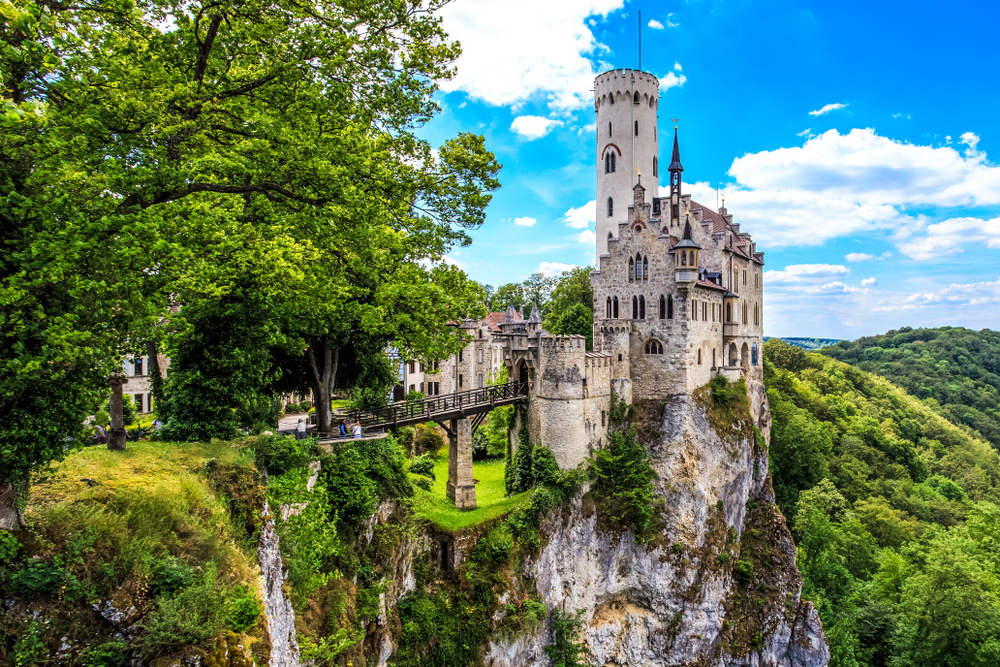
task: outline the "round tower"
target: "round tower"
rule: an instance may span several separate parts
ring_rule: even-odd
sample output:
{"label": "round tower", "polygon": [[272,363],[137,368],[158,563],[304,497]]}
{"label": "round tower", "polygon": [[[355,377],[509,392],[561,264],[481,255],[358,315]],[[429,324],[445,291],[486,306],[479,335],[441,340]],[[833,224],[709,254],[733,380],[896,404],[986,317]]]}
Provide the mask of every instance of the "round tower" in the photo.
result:
{"label": "round tower", "polygon": [[598,255],[606,253],[609,234],[617,238],[618,223],[626,220],[628,206],[633,202],[633,188],[640,173],[645,176],[644,185],[650,198],[658,197],[658,180],[659,176],[657,123],[659,95],[659,82],[657,77],[639,70],[619,69],[599,74],[595,80],[595,96],[597,155],[596,222]]}

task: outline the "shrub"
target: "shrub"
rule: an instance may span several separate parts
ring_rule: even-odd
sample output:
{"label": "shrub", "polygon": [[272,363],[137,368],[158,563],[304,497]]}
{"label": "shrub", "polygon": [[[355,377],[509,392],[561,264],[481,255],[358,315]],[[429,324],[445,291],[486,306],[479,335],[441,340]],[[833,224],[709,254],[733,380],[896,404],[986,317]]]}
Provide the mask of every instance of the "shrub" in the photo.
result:
{"label": "shrub", "polygon": [[366,475],[368,468],[368,463],[363,455],[356,449],[345,442],[337,451],[335,456],[325,456],[321,459],[322,465],[321,480],[327,489],[331,507],[336,512],[340,525],[347,526],[358,524],[372,514],[377,504],[376,484]]}
{"label": "shrub", "polygon": [[25,568],[14,573],[10,579],[12,592],[17,596],[29,599],[44,596],[55,592],[63,581],[62,573],[54,564],[36,561],[30,561]]}
{"label": "shrub", "polygon": [[586,610],[580,609],[573,613],[566,612],[554,607],[551,618],[552,644],[545,646],[545,652],[553,667],[582,667],[589,664],[590,651],[578,641],[584,626],[583,615]]}
{"label": "shrub", "polygon": [[414,459],[410,467],[410,472],[417,475],[423,475],[432,479],[436,479],[433,469],[435,463],[433,459],[427,455],[423,455]]}
{"label": "shrub", "polygon": [[561,480],[560,470],[557,461],[549,448],[540,446],[537,446],[532,449],[531,456],[531,475],[535,484],[542,485],[558,485]]}
{"label": "shrub", "polygon": [[406,394],[405,399],[407,401],[413,402],[423,400],[425,397],[425,393],[418,391],[411,391]]}
{"label": "shrub", "polygon": [[518,446],[505,471],[505,478],[507,494],[512,495],[525,491],[535,485],[534,478],[532,474],[533,452],[533,445],[528,438],[526,426],[522,425],[518,435]]}
{"label": "shrub", "polygon": [[431,480],[425,477],[421,477],[413,480],[413,484],[422,490],[430,492],[432,488],[432,484]]}
{"label": "shrub", "polygon": [[289,437],[277,435],[259,436],[251,442],[256,466],[260,469],[267,470],[269,475],[279,476],[292,469],[307,466],[312,458],[317,447],[315,438],[309,438],[299,441]]}
{"label": "shrub", "polygon": [[394,436],[401,447],[412,456],[414,453],[414,443],[415,429],[412,427],[401,427],[403,428],[394,429],[390,431]]}
{"label": "shrub", "polygon": [[187,587],[174,596],[161,596],[156,599],[154,607],[140,625],[144,632],[141,642],[141,653],[146,660],[161,656],[187,645],[203,645],[221,631],[226,619],[223,602],[215,588],[215,566],[207,566],[200,584]]}
{"label": "shrub", "polygon": [[154,568],[150,581],[150,591],[154,596],[171,595],[178,591],[191,585],[195,579],[195,572],[193,568],[185,565],[172,556],[168,556],[164,559],[159,561]]}
{"label": "shrub", "polygon": [[589,471],[594,482],[594,494],[602,510],[612,522],[619,526],[632,528],[637,541],[642,542],[651,539],[658,523],[656,519],[658,508],[665,502],[656,494],[653,481],[657,476],[649,461],[649,454],[645,447],[639,443],[634,428],[624,432],[611,432],[608,437],[608,444],[604,449],[598,450],[589,462]]}
{"label": "shrub", "polygon": [[407,458],[396,440],[391,435],[383,438],[359,441],[354,444],[367,461],[368,467],[367,475],[375,484],[378,497],[382,499],[400,499],[412,497],[413,493],[412,487],[406,474],[404,464]]}
{"label": "shrub", "polygon": [[229,590],[227,605],[227,613],[229,626],[237,633],[243,633],[256,624],[262,613],[262,606],[251,588],[246,584],[241,584]]}
{"label": "shrub", "polygon": [[443,438],[437,430],[437,429],[428,424],[420,424],[415,427],[415,434],[413,440],[413,453],[418,456],[429,453],[435,454],[446,445]]}
{"label": "shrub", "polygon": [[474,552],[474,558],[487,560],[497,565],[506,563],[514,549],[514,543],[510,528],[507,524],[503,523],[495,528],[477,543]]}
{"label": "shrub", "polygon": [[740,559],[735,565],[733,569],[733,573],[737,580],[744,584],[748,584],[753,581],[754,575],[753,565],[751,561],[746,559]]}

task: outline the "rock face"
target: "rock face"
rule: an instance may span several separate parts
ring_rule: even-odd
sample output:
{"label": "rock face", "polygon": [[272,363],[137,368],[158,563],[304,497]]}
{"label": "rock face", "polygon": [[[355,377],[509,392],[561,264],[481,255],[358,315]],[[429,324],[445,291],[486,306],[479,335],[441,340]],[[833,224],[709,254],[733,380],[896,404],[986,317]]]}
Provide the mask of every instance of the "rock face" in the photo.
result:
{"label": "rock face", "polygon": [[[691,396],[681,395],[645,408],[647,426],[658,432],[649,449],[666,500],[663,535],[649,543],[637,545],[631,532],[617,532],[602,526],[589,498],[581,492],[567,509],[550,516],[541,526],[548,541],[526,568],[547,605],[569,611],[586,609],[584,642],[593,654],[594,664],[643,666],[710,665],[821,667],[829,662],[829,651],[813,604],[800,600],[801,580],[795,565],[795,548],[783,518],[774,505],[765,442],[756,442],[748,419],[718,429],[711,424],[708,410]],[[484,661],[488,665],[517,667],[548,664],[543,649],[551,640],[543,628],[536,635],[489,646]],[[752,411],[763,434],[769,434],[770,415],[762,388],[750,396]]]}
{"label": "rock face", "polygon": [[264,583],[264,604],[271,647],[269,667],[299,667],[299,651],[295,626],[295,615],[291,603],[285,595],[283,588],[284,577],[278,539],[266,500],[263,511],[264,521],[258,544],[258,557]]}

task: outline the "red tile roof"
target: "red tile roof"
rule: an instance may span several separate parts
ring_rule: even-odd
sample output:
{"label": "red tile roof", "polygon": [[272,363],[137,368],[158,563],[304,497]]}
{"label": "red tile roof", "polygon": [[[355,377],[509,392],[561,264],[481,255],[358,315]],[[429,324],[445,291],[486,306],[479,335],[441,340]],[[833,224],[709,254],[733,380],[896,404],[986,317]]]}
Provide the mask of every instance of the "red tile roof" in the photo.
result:
{"label": "red tile roof", "polygon": [[729,291],[725,287],[718,285],[713,282],[701,280],[698,280],[695,285],[725,292]]}
{"label": "red tile roof", "polygon": [[[490,330],[498,332],[501,331],[499,324],[502,323],[505,317],[506,313],[502,311],[503,312],[492,312],[488,313],[484,320]],[[520,313],[515,310],[514,316],[516,321],[521,321]]]}
{"label": "red tile roof", "polygon": [[691,205],[692,210],[701,210],[703,218],[712,222],[712,233],[720,233],[726,230],[728,224],[726,220],[723,216],[703,205],[692,200]]}

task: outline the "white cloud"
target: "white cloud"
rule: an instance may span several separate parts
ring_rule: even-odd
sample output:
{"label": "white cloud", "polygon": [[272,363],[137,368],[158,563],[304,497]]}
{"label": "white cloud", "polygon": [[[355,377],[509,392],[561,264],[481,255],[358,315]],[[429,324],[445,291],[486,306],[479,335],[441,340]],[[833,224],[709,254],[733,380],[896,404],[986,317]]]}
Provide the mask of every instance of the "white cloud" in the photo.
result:
{"label": "white cloud", "polygon": [[596,241],[596,235],[594,231],[590,230],[586,230],[581,232],[577,238],[577,242],[581,243],[594,244]]}
{"label": "white cloud", "polygon": [[676,61],[673,69],[679,72],[683,71],[683,69],[680,63]]}
{"label": "white cloud", "polygon": [[879,306],[872,310],[879,312],[910,311],[926,309],[932,307],[942,307],[949,308],[954,322],[954,313],[952,309],[956,306],[962,307],[971,306],[976,307],[986,304],[1000,302],[1000,278],[997,281],[965,284],[952,284],[937,291],[913,293],[907,296],[896,295],[882,300]]}
{"label": "white cloud", "polygon": [[569,271],[578,267],[574,264],[567,264],[555,262],[541,262],[538,268],[537,272],[541,273],[548,277],[558,277],[565,271]]}
{"label": "white cloud", "polygon": [[987,220],[972,217],[951,218],[940,223],[928,225],[924,231],[925,236],[904,240],[899,245],[900,250],[911,258],[918,260],[927,260],[963,252],[962,246],[972,244],[989,248],[1000,248],[1000,217]]}
{"label": "white cloud", "polygon": [[514,224],[518,226],[531,227],[535,225],[537,221],[535,218],[527,217],[519,217],[514,220]]}
{"label": "white cloud", "polygon": [[974,157],[978,156],[977,145],[980,140],[979,136],[971,132],[965,132],[960,137],[960,141],[968,146],[967,150],[965,152],[966,157]]}
{"label": "white cloud", "polygon": [[473,98],[497,106],[514,105],[530,99],[542,98],[555,109],[566,110],[586,107],[593,99],[592,90],[595,73],[591,59],[593,55],[607,51],[607,47],[598,42],[588,25],[588,17],[607,15],[623,6],[623,0],[548,0],[544,3],[533,0],[465,0],[447,5],[441,10],[444,29],[462,44],[463,52],[457,63],[457,76],[441,84],[445,92],[463,90]]}
{"label": "white cloud", "polygon": [[877,286],[877,279],[873,277],[863,279],[861,283],[863,287],[872,287]]}
{"label": "white cloud", "polygon": [[806,129],[798,133],[797,132],[797,136],[806,136],[810,135],[811,131],[811,128],[806,128]]}
{"label": "white cloud", "polygon": [[824,115],[832,111],[846,108],[849,105],[841,103],[834,103],[825,105],[820,109],[808,112],[809,115],[816,116]]}
{"label": "white cloud", "polygon": [[799,265],[791,265],[782,270],[772,270],[764,272],[764,279],[766,283],[788,283],[823,282],[835,277],[844,277],[849,273],[849,269],[842,265],[820,264],[801,264]]}
{"label": "white cloud", "polygon": [[682,87],[687,80],[686,76],[682,74],[678,75],[671,71],[666,74],[665,76],[659,77],[660,83],[660,88],[663,92],[673,87]]}
{"label": "white cloud", "polygon": [[522,137],[528,140],[534,140],[543,137],[553,128],[563,125],[563,121],[538,116],[527,115],[514,118],[510,129]]}
{"label": "white cloud", "polygon": [[570,208],[564,215],[564,219],[568,227],[580,229],[588,228],[590,225],[595,224],[596,205],[596,201],[591,201],[586,204],[577,208]]}
{"label": "white cloud", "polygon": [[666,27],[673,28],[680,27],[680,23],[671,21],[671,17],[675,14],[673,13],[668,13],[666,21]]}
{"label": "white cloud", "polygon": [[844,258],[849,262],[859,262],[877,260],[883,260],[892,256],[891,252],[886,251],[877,257],[867,253],[848,253]]}
{"label": "white cloud", "polygon": [[664,30],[664,25],[660,21],[653,19],[648,22],[648,27],[658,30]]}

